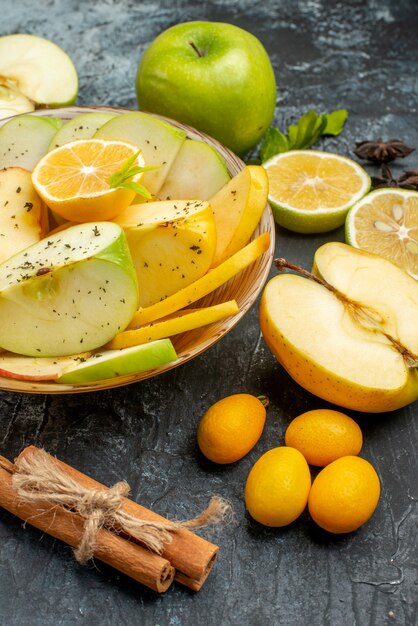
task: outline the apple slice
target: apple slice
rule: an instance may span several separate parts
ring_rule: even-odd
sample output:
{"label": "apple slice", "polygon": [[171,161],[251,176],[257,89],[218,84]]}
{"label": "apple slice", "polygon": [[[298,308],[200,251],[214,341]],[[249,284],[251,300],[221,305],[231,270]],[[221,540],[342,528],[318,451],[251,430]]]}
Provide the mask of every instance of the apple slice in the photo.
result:
{"label": "apple slice", "polygon": [[149,323],[167,316],[186,307],[207,295],[225,283],[256,260],[260,256],[268,250],[270,240],[269,233],[265,232],[234,255],[216,268],[210,271],[201,278],[165,299],[151,306],[139,309],[135,314],[128,328],[134,328]]}
{"label": "apple slice", "polygon": [[78,89],[78,79],[76,70],[69,56],[58,46],[45,38],[28,34],[14,34],[0,37],[0,83],[15,89],[37,104],[52,106],[64,106],[72,104],[76,100]]}
{"label": "apple slice", "polygon": [[267,344],[287,371],[302,387],[326,400],[353,410],[372,412],[390,411],[406,405],[418,398],[417,348],[418,344],[415,321],[418,317],[418,284],[414,279],[385,259],[339,243],[330,243],[318,249],[315,258],[317,268],[321,267],[329,282],[281,259],[275,261],[279,269],[289,268],[300,272],[304,276],[282,275],[269,280],[260,302],[260,325]]}
{"label": "apple slice", "polygon": [[180,200],[155,202],[130,206],[114,220],[125,230],[138,278],[140,306],[149,306],[173,294],[203,276],[210,267],[216,243],[216,233],[212,211],[207,202]]}
{"label": "apple slice", "polygon": [[34,110],[34,105],[29,99],[18,91],[0,84],[0,119],[19,114],[27,113]]}
{"label": "apple slice", "polygon": [[170,339],[162,339],[157,341],[124,349],[108,350],[94,354],[89,358],[77,364],[71,364],[66,370],[56,381],[57,383],[74,384],[80,384],[133,374],[144,371],[151,370],[176,360],[177,355]]}
{"label": "apple slice", "polygon": [[16,167],[0,170],[0,263],[17,253],[40,240],[47,233],[48,227],[47,212],[45,206],[37,194],[32,184],[31,173],[24,169]]}
{"label": "apple slice", "polygon": [[44,239],[14,256],[0,265],[0,346],[12,352],[29,356],[60,356],[76,354],[81,349],[89,351],[98,348],[127,326],[138,304],[137,281],[125,235],[119,226],[110,222],[98,222],[77,225]]}
{"label": "apple slice", "polygon": [[158,166],[158,169],[144,173],[141,182],[153,195],[157,195],[185,139],[186,135],[183,131],[168,123],[143,112],[134,112],[117,116],[105,124],[96,132],[95,137],[102,139],[112,139],[129,142],[141,149],[146,166]]}
{"label": "apple slice", "polygon": [[218,152],[208,144],[197,140],[186,139],[182,145],[176,157],[158,194],[158,199],[162,200],[179,199],[196,199],[207,200],[226,184],[230,178],[224,160]]}
{"label": "apple slice", "polygon": [[26,115],[22,115],[11,119],[0,128],[0,169],[9,167],[18,166],[26,169],[32,171],[37,163],[47,152],[52,138],[63,123],[57,118],[49,118]]}
{"label": "apple slice", "polygon": [[79,115],[65,123],[57,132],[52,139],[49,149],[50,150],[78,139],[88,139],[93,137],[99,128],[116,116],[114,114],[106,113],[98,111],[96,112]]}
{"label": "apple slice", "polygon": [[118,334],[114,338],[107,346],[111,349],[119,349],[131,346],[142,344],[159,339],[169,337],[207,325],[218,321],[226,317],[239,313],[239,308],[235,300],[232,300],[227,302],[194,310],[189,313],[185,311],[180,312],[167,319],[161,320],[157,322],[149,324],[134,330],[128,330]]}
{"label": "apple slice", "polygon": [[0,353],[0,376],[16,379],[38,381],[55,380],[60,376],[69,368],[73,367],[86,359],[90,356],[90,352],[86,352],[78,355],[70,356],[54,357],[50,358],[21,356],[10,352]]}
{"label": "apple slice", "polygon": [[217,266],[231,256],[240,249],[248,242],[258,223],[266,206],[268,197],[268,179],[266,171],[260,166],[247,166],[209,200],[211,206],[214,213],[215,223],[217,231],[217,245],[212,265]]}

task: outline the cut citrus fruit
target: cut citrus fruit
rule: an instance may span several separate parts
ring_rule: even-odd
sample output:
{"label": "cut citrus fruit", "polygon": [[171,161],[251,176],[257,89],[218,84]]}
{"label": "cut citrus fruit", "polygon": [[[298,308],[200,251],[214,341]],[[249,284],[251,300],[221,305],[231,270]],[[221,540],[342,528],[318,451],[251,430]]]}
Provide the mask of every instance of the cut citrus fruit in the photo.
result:
{"label": "cut citrus fruit", "polygon": [[418,280],[418,192],[398,189],[379,189],[371,193],[354,205],[347,215],[346,226],[346,242],[353,246],[379,255],[391,261],[406,271],[414,278]]}
{"label": "cut citrus fruit", "polygon": [[[123,187],[111,188],[109,180],[112,175],[119,171],[126,162],[138,152],[138,148],[131,144],[119,141],[107,141],[96,139],[87,139],[70,142],[46,154],[37,164],[32,175],[32,181],[38,193],[52,210],[65,219],[77,222],[113,219],[123,211],[133,200],[136,194],[134,190]],[[133,165],[143,167],[145,162],[139,153]],[[141,177],[142,172],[131,178],[137,183]]]}
{"label": "cut citrus fruit", "polygon": [[267,172],[269,180],[269,201],[272,207],[275,220],[278,224],[292,231],[303,233],[313,233],[326,232],[341,226],[350,207],[367,193],[370,187],[370,178],[360,165],[349,159],[339,155],[311,150],[301,151],[294,150],[277,155],[263,164]]}

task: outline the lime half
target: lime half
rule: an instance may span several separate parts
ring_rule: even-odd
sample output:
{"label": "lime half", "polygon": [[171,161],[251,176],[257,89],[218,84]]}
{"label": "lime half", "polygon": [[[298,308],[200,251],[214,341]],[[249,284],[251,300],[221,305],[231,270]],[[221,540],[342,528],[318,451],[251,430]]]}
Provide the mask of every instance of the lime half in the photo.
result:
{"label": "lime half", "polygon": [[263,164],[269,179],[269,201],[272,207],[275,220],[278,224],[292,231],[303,233],[317,233],[330,231],[342,225],[349,209],[369,191],[371,182],[369,176],[362,167],[355,162],[339,155],[311,150],[291,151],[277,155]]}
{"label": "lime half", "polygon": [[406,190],[385,188],[374,191],[358,202],[348,213],[346,223],[346,242],[353,246],[379,255],[391,261],[406,271],[417,280],[418,278],[418,192]]}

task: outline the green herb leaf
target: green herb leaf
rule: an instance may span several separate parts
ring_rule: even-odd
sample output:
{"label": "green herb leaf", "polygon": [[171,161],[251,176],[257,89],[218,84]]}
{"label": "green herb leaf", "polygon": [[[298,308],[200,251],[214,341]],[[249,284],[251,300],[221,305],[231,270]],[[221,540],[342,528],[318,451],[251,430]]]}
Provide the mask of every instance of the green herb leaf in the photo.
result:
{"label": "green herb leaf", "polygon": [[266,132],[263,139],[260,150],[260,156],[261,162],[265,162],[270,158],[275,155],[289,150],[289,145],[287,137],[278,129],[274,127],[270,127]]}
{"label": "green herb leaf", "polygon": [[152,194],[150,193],[146,187],[138,183],[131,181],[129,182],[125,182],[118,185],[118,188],[123,188],[130,189],[134,191],[138,194],[143,196],[148,199],[152,199]]}
{"label": "green herb leaf", "polygon": [[339,135],[342,131],[345,123],[348,116],[348,111],[344,109],[340,109],[325,115],[327,123],[323,132],[324,135]]}
{"label": "green herb leaf", "polygon": [[126,188],[132,190],[148,199],[152,199],[152,196],[145,186],[131,180],[135,175],[148,171],[158,169],[159,166],[151,166],[143,167],[135,165],[134,164],[142,150],[138,150],[135,154],[127,159],[118,170],[109,177],[109,184],[110,188]]}

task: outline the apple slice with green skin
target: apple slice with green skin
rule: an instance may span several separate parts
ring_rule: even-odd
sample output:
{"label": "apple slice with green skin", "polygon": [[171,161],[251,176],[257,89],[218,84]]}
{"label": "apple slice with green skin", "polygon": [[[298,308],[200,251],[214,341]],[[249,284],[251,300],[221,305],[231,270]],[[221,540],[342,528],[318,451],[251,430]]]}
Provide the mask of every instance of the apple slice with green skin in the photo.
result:
{"label": "apple slice with green skin", "polygon": [[217,231],[217,244],[212,265],[217,266],[243,247],[249,240],[259,221],[267,204],[268,194],[268,179],[266,171],[260,166],[247,166],[214,196],[209,201],[214,213],[215,223]]}
{"label": "apple slice with green skin", "polygon": [[0,84],[0,119],[1,119],[16,115],[30,112],[34,110],[34,105],[28,98],[18,91]]}
{"label": "apple slice with green skin", "polygon": [[197,140],[186,139],[182,145],[176,157],[158,194],[158,199],[162,200],[179,199],[197,199],[206,200],[227,184],[230,178],[224,160],[218,152],[208,144]]}
{"label": "apple slice with green skin", "polygon": [[78,91],[78,79],[75,67],[69,56],[58,46],[45,38],[28,34],[13,34],[0,37],[0,83],[13,88],[20,92],[36,104],[52,106],[64,106],[72,104],[76,99]]}
{"label": "apple slice with green skin", "polygon": [[22,380],[40,381],[55,380],[60,376],[69,368],[71,368],[84,361],[89,357],[91,353],[87,352],[72,356],[56,357],[30,357],[18,355],[8,352],[0,354],[0,376]]}
{"label": "apple slice with green skin", "polygon": [[134,112],[117,116],[102,126],[95,134],[95,138],[126,141],[137,146],[141,151],[146,166],[157,166],[157,169],[145,173],[141,182],[149,191],[152,195],[156,196],[163,184],[168,172],[178,153],[185,139],[186,135],[183,131],[164,121],[142,112]]}
{"label": "apple slice with green skin", "polygon": [[138,293],[136,276],[125,235],[119,226],[110,222],[97,222],[77,225],[44,239],[16,255],[0,265],[0,346],[9,351],[29,356],[61,356],[77,354],[81,349],[89,351],[100,347],[128,325],[138,305]]}
{"label": "apple slice with green skin", "polygon": [[149,306],[171,295],[202,277],[211,265],[216,243],[216,230],[212,210],[207,202],[187,200],[175,200],[171,201],[152,202],[129,206],[123,213],[113,220],[124,229],[132,255],[138,278],[140,307]]}
{"label": "apple slice with green skin", "polygon": [[144,371],[148,371],[177,360],[177,355],[170,339],[163,339],[124,349],[107,350],[93,354],[83,362],[71,365],[67,369],[55,382],[64,384],[77,384],[88,383],[126,375],[134,374]]}
{"label": "apple slice with green skin", "polygon": [[32,184],[31,173],[27,170],[17,167],[0,170],[0,264],[15,254],[40,240],[48,231],[47,209],[36,192]]}
{"label": "apple slice with green skin", "polygon": [[93,113],[88,113],[77,116],[65,123],[63,125],[57,132],[52,139],[49,148],[51,150],[64,144],[79,139],[88,139],[93,137],[99,128],[116,116],[113,114],[101,112],[95,112]]}
{"label": "apple slice with green skin", "polygon": [[61,120],[57,118],[50,118],[27,115],[22,115],[11,119],[4,124],[0,129],[0,169],[10,167],[17,166],[32,171],[37,163],[46,153],[53,137],[62,124]]}
{"label": "apple slice with green skin", "polygon": [[[270,280],[263,293],[260,305],[260,324],[265,340],[282,365],[301,386],[323,399],[353,410],[368,412],[382,412],[395,410],[418,399],[417,344],[415,321],[418,316],[418,285],[415,280],[385,259],[339,243],[332,243],[319,248],[316,254],[316,265],[325,271],[332,283],[280,259],[275,262],[279,269],[287,268],[300,272],[302,276],[291,274],[278,276]],[[337,266],[328,272],[334,260]],[[409,317],[402,309],[405,304]]]}

